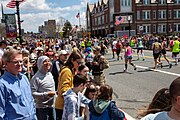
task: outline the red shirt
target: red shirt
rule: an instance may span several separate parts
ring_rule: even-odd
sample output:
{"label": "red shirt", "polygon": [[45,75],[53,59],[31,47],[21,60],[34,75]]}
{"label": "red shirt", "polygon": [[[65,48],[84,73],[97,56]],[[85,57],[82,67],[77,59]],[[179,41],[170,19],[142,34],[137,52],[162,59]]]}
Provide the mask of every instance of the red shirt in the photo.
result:
{"label": "red shirt", "polygon": [[116,43],[116,48],[119,49],[121,48],[121,43],[116,42],[118,43]]}

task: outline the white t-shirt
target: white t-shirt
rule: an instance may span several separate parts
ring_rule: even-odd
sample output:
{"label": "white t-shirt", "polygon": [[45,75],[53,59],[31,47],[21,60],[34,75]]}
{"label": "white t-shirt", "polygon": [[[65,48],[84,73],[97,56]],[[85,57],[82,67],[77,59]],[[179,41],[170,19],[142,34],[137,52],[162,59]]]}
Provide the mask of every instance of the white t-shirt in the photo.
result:
{"label": "white t-shirt", "polygon": [[159,112],[155,114],[149,114],[142,118],[140,119],[143,120],[175,120],[171,118],[170,118],[167,113],[168,112],[162,111],[164,112]]}
{"label": "white t-shirt", "polygon": [[117,41],[113,41],[112,46],[113,44],[113,49],[117,49],[116,48]]}

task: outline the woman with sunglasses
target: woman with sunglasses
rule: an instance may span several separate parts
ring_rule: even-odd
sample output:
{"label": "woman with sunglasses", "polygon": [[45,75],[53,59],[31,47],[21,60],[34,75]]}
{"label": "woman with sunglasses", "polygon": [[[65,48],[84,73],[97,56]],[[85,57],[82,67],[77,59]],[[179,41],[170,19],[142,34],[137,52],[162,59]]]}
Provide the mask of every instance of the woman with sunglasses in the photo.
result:
{"label": "woman with sunglasses", "polygon": [[63,93],[64,93],[69,89],[73,87],[73,77],[76,73],[77,68],[81,65],[83,57],[79,50],[77,49],[73,51],[69,57],[67,61],[61,69],[59,74],[58,81],[58,95],[55,102],[56,114],[56,120],[61,120],[62,118],[64,103]]}

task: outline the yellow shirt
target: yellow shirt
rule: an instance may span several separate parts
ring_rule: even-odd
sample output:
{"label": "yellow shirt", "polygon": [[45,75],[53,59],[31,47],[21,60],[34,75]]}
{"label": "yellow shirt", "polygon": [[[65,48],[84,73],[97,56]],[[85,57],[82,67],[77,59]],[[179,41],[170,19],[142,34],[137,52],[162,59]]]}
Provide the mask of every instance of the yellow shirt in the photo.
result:
{"label": "yellow shirt", "polygon": [[58,95],[55,102],[55,107],[56,109],[60,109],[62,110],[64,106],[64,98],[62,94],[68,90],[73,87],[73,74],[71,70],[67,67],[63,69],[62,70],[59,75],[58,80]]}

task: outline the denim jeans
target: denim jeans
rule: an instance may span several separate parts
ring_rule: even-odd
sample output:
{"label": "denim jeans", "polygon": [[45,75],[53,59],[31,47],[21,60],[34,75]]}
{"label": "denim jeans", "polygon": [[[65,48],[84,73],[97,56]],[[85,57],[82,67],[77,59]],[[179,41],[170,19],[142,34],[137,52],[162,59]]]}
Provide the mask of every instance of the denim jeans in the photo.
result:
{"label": "denim jeans", "polygon": [[50,107],[46,107],[48,108],[36,108],[36,113],[38,120],[55,120],[54,113],[54,108]]}

